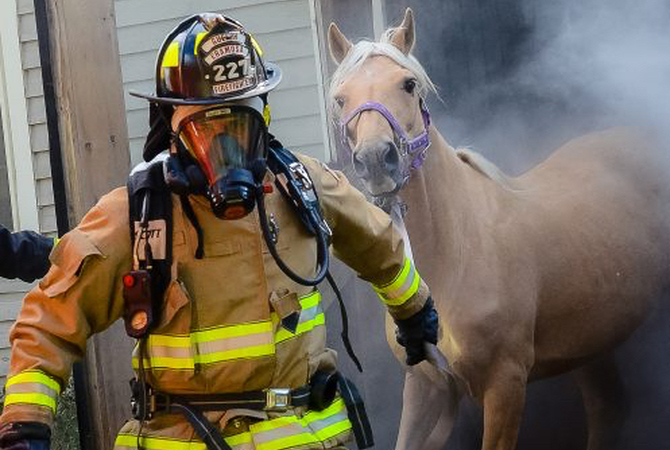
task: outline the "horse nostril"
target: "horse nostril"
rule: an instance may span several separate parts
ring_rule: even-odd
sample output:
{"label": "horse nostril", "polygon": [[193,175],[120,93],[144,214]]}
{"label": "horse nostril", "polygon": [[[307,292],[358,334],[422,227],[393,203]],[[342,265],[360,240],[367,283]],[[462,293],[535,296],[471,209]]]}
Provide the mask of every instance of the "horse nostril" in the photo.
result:
{"label": "horse nostril", "polygon": [[400,159],[398,150],[395,144],[389,143],[383,156],[383,162],[388,172],[391,173],[395,172],[399,168]]}
{"label": "horse nostril", "polygon": [[359,177],[364,177],[367,173],[367,169],[366,165],[362,159],[361,160],[359,153],[354,151],[352,160],[353,160],[354,169],[356,173]]}

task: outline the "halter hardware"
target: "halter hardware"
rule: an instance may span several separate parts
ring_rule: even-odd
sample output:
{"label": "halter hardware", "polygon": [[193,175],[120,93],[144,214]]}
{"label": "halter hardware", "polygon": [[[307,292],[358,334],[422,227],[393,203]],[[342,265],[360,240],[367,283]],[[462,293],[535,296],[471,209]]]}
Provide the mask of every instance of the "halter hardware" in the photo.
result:
{"label": "halter hardware", "polygon": [[404,178],[408,180],[410,170],[419,169],[424,163],[426,156],[426,152],[431,144],[429,133],[429,129],[431,122],[430,113],[423,98],[420,98],[420,105],[421,113],[424,126],[424,131],[416,137],[411,139],[391,112],[381,103],[370,101],[365,102],[355,109],[341,121],[341,135],[344,147],[353,155],[353,150],[348,143],[346,126],[361,113],[365,111],[375,111],[381,114],[388,122],[393,130],[396,137],[399,142],[399,152],[402,157],[414,156],[408,168],[404,174]]}

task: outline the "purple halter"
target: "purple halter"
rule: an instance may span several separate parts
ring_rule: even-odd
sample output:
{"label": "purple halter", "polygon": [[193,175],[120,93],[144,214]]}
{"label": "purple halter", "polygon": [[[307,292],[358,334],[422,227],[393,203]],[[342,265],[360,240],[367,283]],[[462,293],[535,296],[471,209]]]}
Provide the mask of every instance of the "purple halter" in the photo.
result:
{"label": "purple halter", "polygon": [[[430,118],[430,114],[424,100],[420,99],[420,106],[422,117],[424,124],[424,130],[420,135],[413,139],[409,138],[404,130],[392,114],[383,104],[370,101],[364,103],[358,107],[341,121],[341,133],[344,145],[353,155],[353,152],[348,143],[346,126],[361,112],[371,110],[376,111],[383,115],[389,123],[400,142],[400,153],[403,158],[407,156],[413,156],[410,166],[411,169],[419,169],[425,161],[426,155],[426,151],[431,144],[429,134]],[[405,175],[409,177],[409,169]]]}

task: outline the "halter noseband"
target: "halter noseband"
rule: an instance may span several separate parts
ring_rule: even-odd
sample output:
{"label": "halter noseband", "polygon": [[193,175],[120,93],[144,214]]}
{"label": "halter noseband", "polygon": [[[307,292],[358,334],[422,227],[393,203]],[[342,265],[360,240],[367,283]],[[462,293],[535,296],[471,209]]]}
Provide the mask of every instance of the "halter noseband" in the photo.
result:
{"label": "halter noseband", "polygon": [[353,111],[341,121],[341,135],[345,147],[353,154],[353,151],[348,143],[346,127],[351,121],[362,112],[370,110],[376,111],[383,115],[389,123],[398,139],[400,144],[399,152],[402,157],[413,156],[411,163],[404,177],[409,178],[409,169],[419,169],[425,161],[426,155],[426,151],[431,143],[429,135],[430,117],[430,113],[422,97],[420,103],[421,113],[424,125],[424,131],[418,136],[413,139],[410,138],[390,111],[381,103],[369,101],[362,104]]}

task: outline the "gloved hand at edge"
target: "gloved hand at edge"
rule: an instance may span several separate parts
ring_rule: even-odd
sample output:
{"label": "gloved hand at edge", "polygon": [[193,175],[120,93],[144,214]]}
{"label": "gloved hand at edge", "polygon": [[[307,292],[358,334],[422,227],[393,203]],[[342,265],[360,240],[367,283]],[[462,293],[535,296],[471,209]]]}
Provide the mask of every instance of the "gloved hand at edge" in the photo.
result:
{"label": "gloved hand at edge", "polygon": [[397,326],[396,333],[396,341],[406,349],[406,361],[407,365],[412,366],[426,359],[425,348],[425,342],[433,344],[437,344],[439,324],[437,311],[434,308],[433,299],[429,297],[422,309],[409,318],[401,320],[394,320]]}
{"label": "gloved hand at edge", "polygon": [[0,425],[0,450],[49,450],[51,432],[49,427],[45,424],[38,422],[8,422]]}

